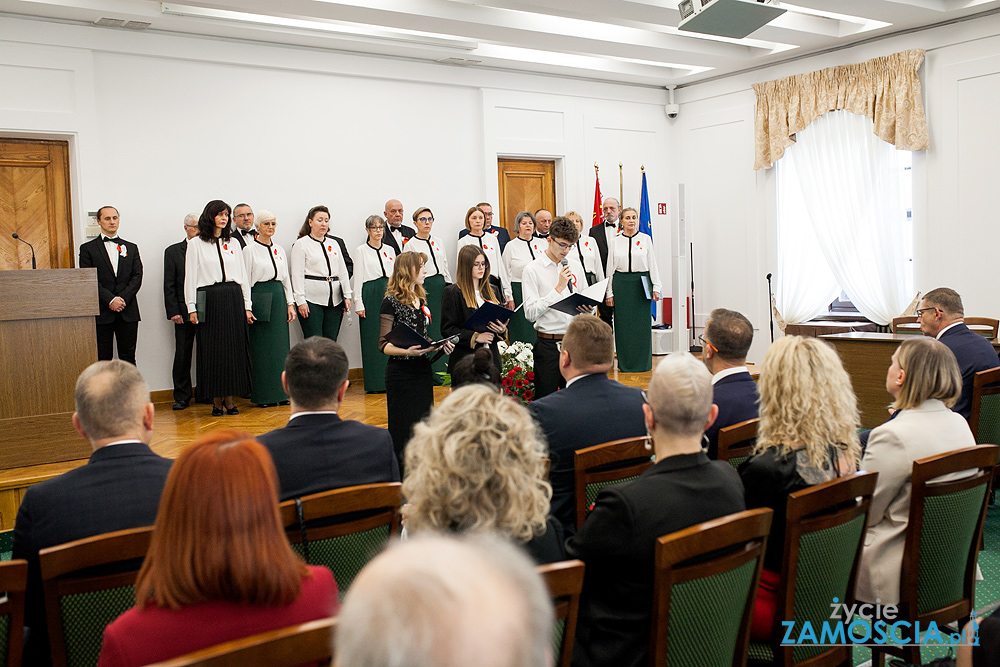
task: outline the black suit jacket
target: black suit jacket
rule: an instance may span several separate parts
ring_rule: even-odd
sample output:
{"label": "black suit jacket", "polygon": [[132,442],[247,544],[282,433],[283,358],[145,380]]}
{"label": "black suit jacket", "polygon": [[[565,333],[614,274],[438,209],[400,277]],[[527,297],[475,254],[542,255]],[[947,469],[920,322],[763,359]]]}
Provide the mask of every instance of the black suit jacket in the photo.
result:
{"label": "black suit jacket", "polygon": [[576,450],[620,439],[644,436],[646,431],[642,408],[643,401],[640,389],[622,385],[602,373],[582,377],[564,389],[532,402],[529,406],[547,439],[550,459],[550,482],[552,486],[551,514],[561,522],[568,536],[575,531],[574,454]]}
{"label": "black suit jacket", "polygon": [[[390,231],[391,227],[388,223],[386,223],[383,238],[383,242],[391,246],[395,250],[397,257],[402,251],[401,247],[398,243]],[[405,240],[415,235],[415,230],[405,224],[401,224],[398,228]]]}
{"label": "black suit jacket", "polygon": [[615,233],[615,230],[606,227],[606,224],[602,222],[601,224],[592,226],[588,231],[588,235],[594,239],[599,251],[601,258],[602,266],[606,268],[608,259],[608,232]]}
{"label": "black suit jacket", "polygon": [[262,435],[257,438],[270,452],[278,473],[282,501],[317,492],[365,484],[400,481],[400,475],[390,436],[387,430],[350,420],[342,420],[337,414],[312,414],[294,418],[284,427]]}
{"label": "black suit jacket", "polygon": [[962,377],[962,393],[952,410],[960,414],[967,419],[970,417],[973,385],[975,373],[1000,366],[997,353],[990,342],[986,338],[971,330],[963,323],[959,323],[944,333],[939,340],[951,350],[957,359]]}
{"label": "black suit jacket", "polygon": [[243,232],[234,226],[231,229],[231,238],[235,239],[240,245],[242,250],[247,244],[247,237],[252,238],[256,238],[257,235],[256,230],[252,230],[245,236]]}
{"label": "black suit jacket", "polygon": [[354,264],[352,259],[350,256],[344,241],[342,238],[327,233],[326,237],[336,241],[340,247],[343,254],[345,264],[348,271],[349,277],[353,278],[353,272]]}
{"label": "black suit jacket", "polygon": [[179,314],[187,322],[188,314],[184,294],[185,264],[187,241],[183,240],[167,247],[164,252],[164,277],[163,281],[164,301],[167,319]]}
{"label": "black suit jacket", "polygon": [[[96,267],[97,271],[100,311],[97,317],[97,324],[107,324],[113,322],[116,315],[120,315],[125,322],[139,322],[140,316],[136,296],[142,282],[142,265],[137,245],[122,239],[121,244],[125,247],[126,256],[119,256],[117,276],[112,267],[101,236],[81,245],[79,255],[79,268]],[[110,309],[109,304],[116,297],[121,297],[125,302],[125,307],[119,314]]]}
{"label": "black suit jacket", "polygon": [[[448,372],[453,373],[456,364],[462,359],[474,353],[474,348],[470,347],[470,343],[475,332],[460,327],[477,309],[466,306],[460,287],[456,284],[450,284],[445,287],[442,294],[441,327],[442,336],[449,337],[457,334],[460,338],[448,359]],[[490,347],[495,364],[499,369],[501,361],[496,337]]]}
{"label": "black suit jacket", "polygon": [[606,487],[598,496],[595,507],[575,536],[567,542],[567,558],[580,558],[586,565],[572,665],[580,667],[613,665],[617,667],[645,667],[647,663],[653,584],[653,557],[657,538],[699,523],[744,510],[743,489],[738,473],[727,463],[710,461],[703,452],[666,457],[630,483]]}
{"label": "black suit jacket", "polygon": [[713,388],[713,403],[717,405],[719,410],[717,420],[705,431],[709,458],[715,460],[718,454],[718,434],[721,429],[759,416],[758,402],[759,398],[757,386],[749,372],[741,372],[723,378],[716,383]]}

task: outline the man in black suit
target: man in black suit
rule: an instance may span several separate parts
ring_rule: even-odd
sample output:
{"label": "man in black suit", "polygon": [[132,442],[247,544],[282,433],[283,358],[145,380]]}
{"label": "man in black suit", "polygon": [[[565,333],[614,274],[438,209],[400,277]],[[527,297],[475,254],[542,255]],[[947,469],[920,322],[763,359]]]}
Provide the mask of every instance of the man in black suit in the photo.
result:
{"label": "man in black suit", "polygon": [[191,364],[193,347],[196,334],[196,325],[190,323],[184,295],[185,259],[188,241],[198,234],[198,215],[191,213],[184,218],[184,228],[186,239],[167,247],[164,252],[164,277],[163,281],[164,301],[167,319],[174,323],[175,350],[172,369],[174,410],[181,410],[186,408],[192,399]]}
{"label": "man in black suit", "polygon": [[559,369],[567,384],[565,389],[548,395],[528,405],[546,437],[551,463],[549,479],[553,490],[550,513],[563,524],[567,536],[576,531],[575,518],[574,455],[576,450],[624,438],[640,437],[646,434],[642,410],[643,401],[640,389],[623,385],[606,377],[613,363],[613,334],[611,328],[596,316],[582,314],[575,317],[566,330],[559,356]]}
{"label": "man in black suit", "polygon": [[136,296],[142,282],[142,265],[137,246],[118,237],[119,213],[113,206],[103,206],[96,213],[102,232],[99,237],[81,245],[79,256],[79,268],[97,267],[100,312],[96,318],[98,360],[109,360],[113,358],[114,343],[117,338],[119,359],[134,364],[138,325],[140,317]]}
{"label": "man in black suit", "polygon": [[594,508],[575,536],[567,542],[567,557],[584,560],[586,567],[573,659],[575,666],[614,665],[618,667],[635,667],[647,665],[653,586],[653,562],[655,539],[696,524],[744,510],[743,487],[738,474],[728,463],[709,460],[702,450],[702,433],[716,417],[717,409],[712,403],[711,376],[702,362],[685,352],[670,354],[654,369],[648,391],[649,403],[642,405],[646,426],[651,431],[657,462],[631,483],[605,487],[598,496]]}
{"label": "man in black suit", "polygon": [[759,416],[757,386],[746,367],[746,357],[753,341],[753,326],[746,317],[737,312],[720,308],[713,310],[705,326],[702,357],[712,375],[713,401],[719,411],[717,419],[705,432],[708,458],[715,460],[718,454],[718,434],[721,429]]}
{"label": "man in black suit", "polygon": [[271,454],[278,473],[282,500],[328,490],[364,484],[400,481],[399,469],[389,433],[384,429],[340,418],[337,413],[348,387],[348,359],[342,347],[330,339],[313,336],[293,347],[288,354],[282,378],[282,384],[291,401],[291,416],[287,425],[258,437]]}
{"label": "man in black suit", "polygon": [[537,238],[548,238],[553,220],[552,213],[546,209],[538,209],[533,214],[536,221],[536,229],[533,236]]}
{"label": "man in black suit", "polygon": [[[608,261],[608,249],[618,230],[620,211],[620,204],[616,198],[610,197],[602,201],[603,223],[591,227],[588,233],[596,242],[601,259],[602,266],[607,267]],[[599,307],[599,315],[606,323],[613,326],[613,319],[614,307],[602,303]]]}
{"label": "man in black suit", "polygon": [[412,227],[402,224],[403,216],[403,206],[399,200],[391,199],[386,202],[384,210],[384,215],[387,225],[383,239],[383,241],[392,247],[395,251],[397,256],[402,253],[402,247],[405,240],[415,235],[415,231]]}
{"label": "man in black suit", "polygon": [[258,232],[254,225],[254,214],[249,204],[245,203],[239,203],[233,209],[233,217],[234,229],[231,236],[240,243],[241,249],[245,248],[248,242],[256,238]]}
{"label": "man in black suit", "polygon": [[80,435],[90,441],[94,450],[87,464],[27,489],[16,516],[13,539],[13,557],[28,560],[29,572],[25,622],[27,626],[24,665],[43,665],[48,663],[48,645],[38,555],[41,549],[104,533],[154,524],[163,487],[172,462],[155,454],[148,446],[152,433],[154,410],[146,383],[135,366],[120,360],[96,362],[83,371],[76,384],[73,426]]}
{"label": "man in black suit", "polygon": [[[502,253],[506,245],[510,240],[510,236],[508,230],[502,226],[494,226],[493,223],[494,216],[492,206],[487,202],[479,202],[476,207],[483,211],[485,220],[484,228],[484,232],[493,234],[496,238],[500,247],[500,252]],[[460,239],[469,233],[469,230],[464,228],[460,230],[458,237]]]}

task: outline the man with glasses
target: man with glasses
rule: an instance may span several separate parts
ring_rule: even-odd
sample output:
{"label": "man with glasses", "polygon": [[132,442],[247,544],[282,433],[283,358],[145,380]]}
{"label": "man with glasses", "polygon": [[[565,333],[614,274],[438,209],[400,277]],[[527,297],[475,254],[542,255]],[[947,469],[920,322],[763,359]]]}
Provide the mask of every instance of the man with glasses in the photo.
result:
{"label": "man with glasses", "polygon": [[234,230],[233,237],[240,243],[241,249],[246,247],[248,241],[253,240],[258,235],[254,225],[254,214],[249,204],[243,203],[239,203],[234,207],[233,212]]}
{"label": "man with glasses", "polygon": [[[507,229],[501,226],[494,226],[493,223],[494,216],[492,206],[487,202],[481,202],[475,206],[483,211],[485,219],[484,232],[494,235],[498,242],[501,255],[506,245],[511,240]],[[466,229],[462,229],[458,235],[459,240],[470,232]]]}
{"label": "man with glasses", "polygon": [[385,203],[384,211],[384,215],[386,222],[386,232],[382,240],[393,248],[397,256],[401,253],[405,240],[411,237],[415,234],[415,230],[407,225],[402,224],[403,216],[403,206],[399,200],[391,199]]}
{"label": "man with glasses", "polygon": [[705,332],[702,338],[702,359],[712,374],[713,402],[718,408],[718,418],[705,432],[708,458],[717,459],[719,430],[759,416],[757,386],[746,367],[746,357],[753,341],[753,327],[747,318],[738,312],[719,308],[712,311],[705,326]]}
{"label": "man with glasses", "polygon": [[173,410],[184,410],[192,399],[191,364],[197,325],[191,324],[184,296],[185,260],[188,241],[198,235],[198,216],[190,212],[184,219],[185,239],[166,248],[164,252],[164,276],[163,283],[164,301],[167,319],[174,323],[175,350],[172,369],[173,389]]}
{"label": "man with glasses", "polygon": [[[618,232],[620,211],[620,203],[616,198],[610,197],[602,201],[603,222],[590,228],[588,235],[594,239],[599,251],[602,266],[606,268],[608,261],[608,249]],[[602,320],[613,327],[613,319],[614,307],[602,303],[599,307],[599,313]]]}

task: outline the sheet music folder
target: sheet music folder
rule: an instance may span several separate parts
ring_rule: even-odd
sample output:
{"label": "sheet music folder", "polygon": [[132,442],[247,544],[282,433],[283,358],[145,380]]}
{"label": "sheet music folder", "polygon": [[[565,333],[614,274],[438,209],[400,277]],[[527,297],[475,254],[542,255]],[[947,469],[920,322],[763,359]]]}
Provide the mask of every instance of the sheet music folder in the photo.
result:
{"label": "sheet music folder", "polygon": [[447,337],[438,341],[433,342],[412,328],[405,324],[399,324],[386,335],[387,341],[397,347],[403,349],[407,349],[414,346],[419,346],[422,348],[433,348],[442,346],[446,342],[453,339],[457,339],[457,336]]}
{"label": "sheet music folder", "polygon": [[491,322],[498,321],[503,324],[507,324],[513,315],[521,309],[523,303],[514,310],[510,310],[505,307],[489,302],[485,302],[462,324],[462,328],[481,333],[489,332],[488,326]]}
{"label": "sheet music folder", "polygon": [[574,316],[579,314],[578,307],[583,306],[591,308],[599,305],[604,302],[604,296],[607,290],[609,279],[605,279],[580,291],[571,293],[570,295],[550,306],[550,308]]}

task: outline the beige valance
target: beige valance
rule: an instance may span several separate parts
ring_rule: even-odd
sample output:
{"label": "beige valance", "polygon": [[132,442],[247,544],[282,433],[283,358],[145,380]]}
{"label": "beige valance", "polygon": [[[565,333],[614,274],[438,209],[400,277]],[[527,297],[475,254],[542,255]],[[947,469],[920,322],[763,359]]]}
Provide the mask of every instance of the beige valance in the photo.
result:
{"label": "beige valance", "polygon": [[926,53],[922,50],[909,50],[859,63],[833,67],[805,74],[796,75],[753,85],[757,100],[755,124],[755,169],[770,168],[795,140],[795,134],[825,113],[835,110],[846,110],[873,119],[875,135],[902,150],[924,150],[928,148],[929,141],[918,70]]}

